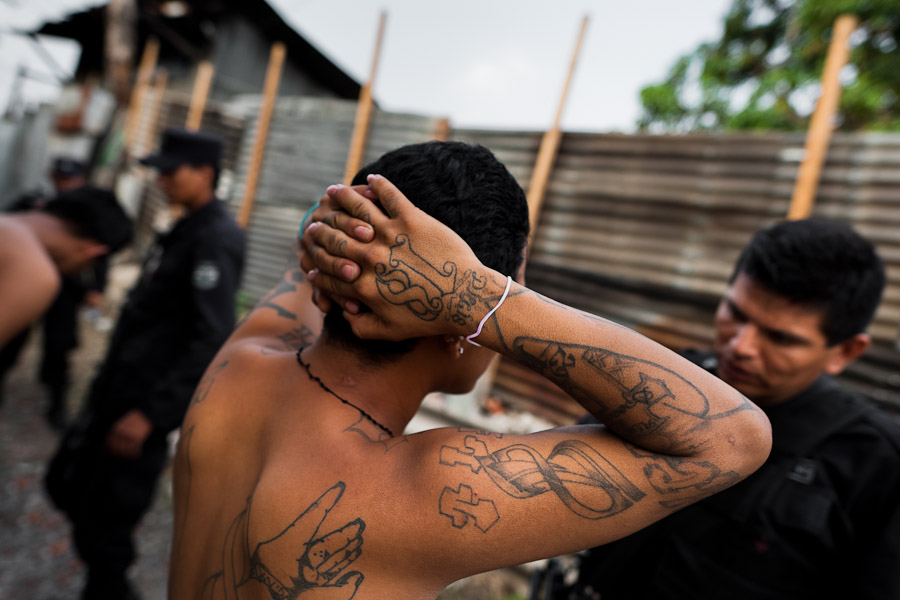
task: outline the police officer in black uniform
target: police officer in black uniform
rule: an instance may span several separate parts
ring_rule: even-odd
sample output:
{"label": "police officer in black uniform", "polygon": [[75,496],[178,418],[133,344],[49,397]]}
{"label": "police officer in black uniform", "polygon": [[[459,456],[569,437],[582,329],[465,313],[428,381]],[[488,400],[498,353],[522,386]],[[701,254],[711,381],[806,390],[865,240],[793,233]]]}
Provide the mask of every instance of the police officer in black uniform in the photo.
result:
{"label": "police officer in black uniform", "polygon": [[544,595],[542,599],[663,600],[794,600],[836,598],[876,600],[900,599],[900,424],[863,398],[838,384],[833,378],[869,346],[869,336],[864,333],[877,308],[885,283],[884,266],[873,247],[845,224],[816,218],[776,224],[757,233],[741,256],[715,317],[716,335],[715,352],[687,351],[684,356],[735,387],[765,411],[772,425],[773,445],[770,457],[758,471],[732,487],[688,507],[624,539],[590,550],[581,557],[577,584],[571,590],[561,589]]}
{"label": "police officer in black uniform", "polygon": [[190,398],[208,363],[233,329],[236,309],[235,300],[244,260],[245,236],[214,194],[222,148],[221,138],[207,133],[168,129],[163,135],[160,152],[140,161],[159,170],[158,182],[171,204],[183,207],[185,214],[168,233],[159,236],[146,261],[140,278],[123,307],[105,359],[91,387],[82,418],[70,429],[50,466],[46,483],[52,499],[71,519],[77,551],[88,567],[88,577],[82,598],[111,600],[136,597],[126,578],[126,570],[136,557],[131,533],[151,502],[156,484],[167,458],[167,434],[180,426]]}

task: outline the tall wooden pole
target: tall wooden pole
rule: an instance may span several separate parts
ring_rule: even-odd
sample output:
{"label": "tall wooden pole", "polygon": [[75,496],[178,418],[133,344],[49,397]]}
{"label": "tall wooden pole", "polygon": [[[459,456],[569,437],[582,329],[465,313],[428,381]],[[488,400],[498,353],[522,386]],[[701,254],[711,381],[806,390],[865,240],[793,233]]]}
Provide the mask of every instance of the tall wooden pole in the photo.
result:
{"label": "tall wooden pole", "polygon": [[362,86],[358,103],[353,132],[344,175],[344,184],[349,184],[360,167],[367,139],[373,105],[372,98],[372,91],[378,64],[386,19],[386,12],[381,12],[376,42],[369,80]]}
{"label": "tall wooden pole", "polygon": [[214,69],[212,62],[208,60],[204,60],[199,63],[196,75],[185,126],[187,130],[195,131],[200,129],[201,123],[213,77]]}
{"label": "tall wooden pole", "polygon": [[556,158],[561,138],[560,122],[580,50],[588,22],[588,18],[586,15],[583,19],[573,55],[553,125],[544,135],[539,149],[528,190],[527,198],[529,209],[529,217],[531,229],[529,248],[534,237],[546,191],[547,184]]}
{"label": "tall wooden pole", "polygon": [[450,122],[449,118],[439,118],[436,124],[434,132],[433,139],[437,141],[445,141],[449,139],[450,129]]}
{"label": "tall wooden pole", "polygon": [[237,220],[238,224],[244,228],[248,225],[254,202],[257,182],[268,134],[268,132],[286,52],[284,44],[277,41],[271,48],[268,66],[265,80],[263,96],[258,119],[257,132],[245,182],[245,188]]}
{"label": "tall wooden pole", "polygon": [[836,19],[833,29],[832,38],[824,65],[822,79],[822,93],[811,118],[805,144],[803,160],[800,165],[787,219],[802,219],[811,215],[822,168],[834,126],[834,120],[839,104],[841,89],[839,73],[847,61],[849,53],[848,38],[858,26],[858,19],[851,15],[842,15]]}
{"label": "tall wooden pole", "polygon": [[129,152],[137,134],[143,108],[143,102],[150,84],[153,73],[156,66],[159,50],[159,41],[152,37],[147,40],[144,48],[135,85],[132,91],[125,123],[123,143],[124,149]]}
{"label": "tall wooden pole", "polygon": [[[580,50],[588,22],[589,17],[585,16],[582,21],[578,37],[553,124],[543,137],[539,149],[528,190],[527,199],[531,232],[528,242],[528,251],[530,251],[535,234],[546,190],[547,183],[557,154],[561,137],[560,122]],[[498,353],[494,358],[484,376],[487,380],[486,389],[492,389],[500,366],[501,357]]]}
{"label": "tall wooden pole", "polygon": [[150,151],[154,142],[154,133],[157,128],[164,100],[165,91],[168,79],[168,72],[164,69],[159,69],[155,76],[155,80],[153,84],[153,94],[154,102],[147,129],[146,130],[148,134],[142,141],[141,153],[145,153]]}
{"label": "tall wooden pole", "polygon": [[135,0],[110,0],[107,4],[104,11],[105,23],[104,40],[104,72],[107,85],[114,95],[119,106],[124,106],[129,100],[129,95],[132,91],[132,70],[136,46],[138,12]]}

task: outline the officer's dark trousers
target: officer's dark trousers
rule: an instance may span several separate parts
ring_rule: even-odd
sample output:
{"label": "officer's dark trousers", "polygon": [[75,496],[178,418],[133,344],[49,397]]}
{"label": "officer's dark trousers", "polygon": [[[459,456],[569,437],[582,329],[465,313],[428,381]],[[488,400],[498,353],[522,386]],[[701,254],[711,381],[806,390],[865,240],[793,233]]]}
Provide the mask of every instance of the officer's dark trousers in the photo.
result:
{"label": "officer's dark trousers", "polygon": [[83,285],[70,278],[65,278],[60,292],[44,316],[43,345],[43,356],[40,369],[40,380],[49,387],[51,402],[49,413],[65,413],[65,396],[69,381],[69,352],[78,346],[78,312],[84,293]]}
{"label": "officer's dark trousers", "polygon": [[77,552],[88,567],[88,580],[82,598],[86,600],[101,599],[116,600],[128,597],[126,571],[136,557],[132,534],[140,519],[151,505],[159,476],[166,462],[167,454],[166,440],[152,435],[145,444],[142,456],[133,460],[110,455],[101,439],[88,440],[89,450],[83,458],[92,466],[86,475],[82,475],[83,484],[76,493],[77,497],[68,512],[73,526],[73,533]]}
{"label": "officer's dark trousers", "polygon": [[[31,328],[27,328],[8,341],[6,345],[0,348],[0,386],[3,385],[6,375],[16,363],[28,339]],[[2,402],[3,392],[0,388],[0,402]]]}

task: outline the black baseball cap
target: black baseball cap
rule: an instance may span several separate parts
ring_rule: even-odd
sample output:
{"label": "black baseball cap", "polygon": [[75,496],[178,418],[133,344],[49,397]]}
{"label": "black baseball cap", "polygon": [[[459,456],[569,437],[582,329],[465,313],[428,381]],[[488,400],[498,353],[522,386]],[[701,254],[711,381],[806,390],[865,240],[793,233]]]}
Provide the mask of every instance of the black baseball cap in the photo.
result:
{"label": "black baseball cap", "polygon": [[53,161],[52,170],[52,175],[58,177],[71,177],[84,176],[88,173],[85,163],[70,157],[58,157]]}
{"label": "black baseball cap", "polygon": [[155,168],[164,173],[175,171],[180,166],[186,164],[195,166],[208,165],[218,168],[221,160],[223,142],[220,136],[208,132],[192,131],[180,129],[167,129],[163,132],[160,150],[156,153],[139,159],[140,163]]}

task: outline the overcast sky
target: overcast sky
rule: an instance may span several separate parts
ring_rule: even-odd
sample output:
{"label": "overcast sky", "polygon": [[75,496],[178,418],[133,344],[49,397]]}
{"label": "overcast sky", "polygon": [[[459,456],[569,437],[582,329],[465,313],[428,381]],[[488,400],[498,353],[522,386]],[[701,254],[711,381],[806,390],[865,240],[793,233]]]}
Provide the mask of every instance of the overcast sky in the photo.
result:
{"label": "overcast sky", "polygon": [[[663,78],[677,57],[719,37],[730,0],[458,0],[454,2],[425,0],[271,0],[283,17],[332,60],[361,82],[369,78],[380,10],[387,12],[387,23],[374,88],[375,97],[384,109],[450,117],[453,126],[545,130],[555,115],[583,16],[590,18],[562,120],[563,129],[581,131],[631,131],[640,112],[638,95],[641,87]],[[80,0],[0,0],[0,31],[13,27],[28,28],[86,6],[104,2]],[[0,32],[0,106],[4,108],[17,64],[27,64],[35,73],[48,75],[51,68],[27,41]],[[77,55],[70,46],[50,40],[44,42],[63,69],[72,69]],[[30,97],[52,97],[56,86],[31,80],[26,90]]]}

